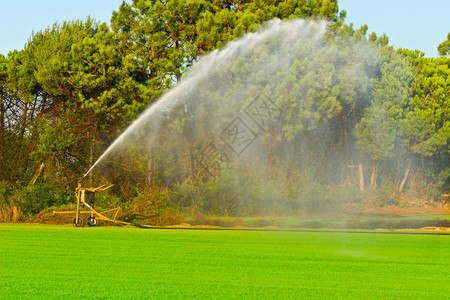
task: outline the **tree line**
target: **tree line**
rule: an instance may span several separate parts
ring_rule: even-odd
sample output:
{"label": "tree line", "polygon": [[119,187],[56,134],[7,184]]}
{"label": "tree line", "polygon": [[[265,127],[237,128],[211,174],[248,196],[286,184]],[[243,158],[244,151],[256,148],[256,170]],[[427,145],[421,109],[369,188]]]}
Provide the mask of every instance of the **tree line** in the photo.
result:
{"label": "tree line", "polygon": [[[290,180],[305,181],[304,187],[294,192],[305,202],[292,205],[301,209],[311,209],[313,203],[330,200],[368,199],[376,205],[398,204],[406,197],[446,201],[443,195],[448,194],[450,175],[448,141],[450,134],[449,116],[450,66],[448,40],[439,45],[440,58],[427,58],[418,50],[394,49],[388,45],[388,37],[368,33],[367,25],[355,30],[351,24],[345,24],[345,11],[339,11],[337,0],[233,1],[178,0],[152,1],[135,0],[130,3],[124,2],[112,15],[109,25],[90,18],[53,24],[46,29],[32,34],[24,49],[11,51],[7,56],[0,56],[0,220],[11,221],[31,216],[48,207],[70,205],[77,182],[118,135],[144,108],[182,80],[183,74],[202,56],[249,32],[253,32],[272,18],[284,20],[299,18],[330,21],[326,39],[338,44],[348,40],[367,42],[375,46],[381,59],[369,66],[374,76],[364,91],[323,98],[321,105],[311,104],[308,125],[298,121],[298,128],[283,129],[285,138],[292,142],[299,139],[313,143],[326,140],[323,150],[297,149],[310,154],[316,171],[308,176],[298,175],[302,165],[290,166],[289,170],[276,168],[279,162],[275,156],[266,168],[274,177],[286,179],[275,184],[263,197],[280,197],[289,202],[290,194],[279,195],[279,184],[289,185]],[[169,163],[165,154],[175,141],[167,138],[160,146],[160,157],[152,157],[153,168],[139,166],[139,160],[132,162],[128,178],[112,177],[111,181],[123,180],[111,193],[106,201],[120,203],[129,209],[149,213],[195,206],[205,212],[222,214],[234,212],[230,197],[248,199],[246,214],[268,212],[257,209],[258,193],[248,192],[264,188],[269,189],[271,185],[243,178],[252,188],[241,191],[229,190],[231,178],[224,177],[222,181],[207,180],[185,175],[181,180],[171,180],[179,170],[154,171]],[[349,175],[337,183],[333,179],[323,157],[331,157]],[[334,128],[328,139],[323,139],[323,126]],[[203,193],[192,195],[192,185],[202,187]],[[289,90],[301,86],[301,82],[292,81]],[[90,185],[95,184],[95,178],[90,177]],[[349,152],[358,157],[348,158]],[[301,112],[293,117],[300,119]],[[359,83],[343,82],[348,85]]]}

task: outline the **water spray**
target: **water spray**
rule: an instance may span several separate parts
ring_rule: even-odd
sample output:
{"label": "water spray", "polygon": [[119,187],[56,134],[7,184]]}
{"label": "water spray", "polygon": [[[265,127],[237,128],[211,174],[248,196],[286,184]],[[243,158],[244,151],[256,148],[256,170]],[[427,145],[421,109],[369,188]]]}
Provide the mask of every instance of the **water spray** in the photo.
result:
{"label": "water spray", "polygon": [[[377,61],[376,48],[363,43],[340,41],[339,45],[327,42],[324,36],[328,25],[326,21],[313,21],[297,20],[282,22],[276,19],[260,29],[228,44],[220,50],[215,50],[198,60],[188,71],[180,82],[140,114],[131,124],[101,155],[83,176],[82,181],[107,158],[120,159],[120,164],[127,166],[127,159],[138,153],[138,158],[146,159],[155,153],[160,161],[175,170],[189,170],[193,173],[180,179],[194,178],[204,182],[209,178],[220,178],[220,170],[232,164],[244,167],[261,182],[270,181],[263,165],[248,166],[254,162],[267,162],[273,157],[280,158],[280,169],[301,167],[304,173],[308,172],[310,157],[298,157],[304,153],[315,153],[306,142],[292,139],[301,130],[308,131],[328,116],[339,115],[340,103],[335,99],[339,97],[355,98],[359,94],[365,93],[370,80],[365,63]],[[275,135],[287,143],[281,145],[277,152],[270,148],[275,142]],[[247,174],[239,174],[239,168],[232,169],[234,179]],[[190,125],[190,136],[185,135],[184,124]],[[336,176],[345,176],[336,171],[329,167],[329,172]],[[299,194],[292,197],[303,197],[299,188]],[[170,173],[173,178],[179,175]],[[324,111],[318,113],[318,107]]]}

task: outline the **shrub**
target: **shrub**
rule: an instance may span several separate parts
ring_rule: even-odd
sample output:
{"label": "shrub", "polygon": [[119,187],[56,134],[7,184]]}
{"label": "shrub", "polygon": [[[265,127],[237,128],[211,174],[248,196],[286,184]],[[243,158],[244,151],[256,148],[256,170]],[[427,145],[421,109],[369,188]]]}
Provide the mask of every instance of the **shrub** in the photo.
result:
{"label": "shrub", "polygon": [[183,222],[180,214],[168,205],[168,192],[165,188],[154,186],[155,187],[150,187],[143,191],[139,191],[134,199],[125,208],[125,217],[126,221],[138,224],[142,224],[160,226],[177,224]]}
{"label": "shrub", "polygon": [[240,173],[231,173],[223,172],[222,176],[218,179],[212,178],[205,182],[200,182],[195,185],[186,183],[177,184],[171,191],[170,196],[170,201],[175,207],[188,214],[194,207],[203,213],[214,215],[227,216],[242,216],[255,215],[278,214],[290,211],[292,207],[287,197],[274,181],[266,181],[250,177]]}
{"label": "shrub", "polygon": [[67,205],[67,204],[76,202],[76,198],[74,193],[73,192],[63,191],[57,191],[53,193],[53,201],[52,206],[56,206],[59,207]]}
{"label": "shrub", "polygon": [[17,203],[22,211],[26,216],[30,217],[34,215],[47,208],[54,206],[62,206],[74,201],[75,201],[75,197],[72,193],[65,191],[55,191],[50,188],[46,183],[36,183],[36,184],[18,191],[16,195]]}
{"label": "shrub", "polygon": [[105,190],[107,191],[97,192],[95,194],[95,207],[99,209],[100,210],[113,208],[121,205],[121,201],[120,197],[119,197],[110,190]]}
{"label": "shrub", "polygon": [[21,209],[27,216],[31,217],[31,216],[52,205],[53,201],[53,192],[46,184],[42,183],[37,183],[29,188],[22,189],[18,193],[18,197]]}

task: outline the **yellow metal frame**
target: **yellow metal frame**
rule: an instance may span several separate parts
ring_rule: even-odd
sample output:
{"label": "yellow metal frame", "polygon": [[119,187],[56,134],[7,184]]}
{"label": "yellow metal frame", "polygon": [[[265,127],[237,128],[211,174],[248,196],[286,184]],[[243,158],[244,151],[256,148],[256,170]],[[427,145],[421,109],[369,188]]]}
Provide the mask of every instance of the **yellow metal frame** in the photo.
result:
{"label": "yellow metal frame", "polygon": [[[119,207],[99,212],[86,202],[86,191],[93,193],[106,190],[114,185],[102,185],[98,187],[94,188],[82,188],[80,183],[75,191],[77,203],[76,211],[68,211],[58,212],[54,211],[53,214],[62,213],[75,213],[75,218],[73,224],[76,227],[81,227],[84,225],[84,221],[81,217],[81,213],[90,213],[91,220],[96,220],[95,217],[99,220],[120,224],[127,225],[131,225],[131,223],[126,222],[117,220],[117,216],[121,207]],[[86,211],[81,210],[82,204],[89,209]],[[104,215],[108,213],[114,213],[112,218]]]}

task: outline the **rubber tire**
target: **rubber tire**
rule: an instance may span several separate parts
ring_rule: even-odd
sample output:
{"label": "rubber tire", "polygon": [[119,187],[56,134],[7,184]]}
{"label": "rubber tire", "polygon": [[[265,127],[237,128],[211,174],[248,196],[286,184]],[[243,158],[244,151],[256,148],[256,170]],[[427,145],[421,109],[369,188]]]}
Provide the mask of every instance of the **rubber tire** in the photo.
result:
{"label": "rubber tire", "polygon": [[73,220],[73,226],[76,227],[82,227],[84,226],[84,222],[83,218],[79,217],[78,219],[78,223],[76,218],[76,216]]}
{"label": "rubber tire", "polygon": [[92,227],[96,226],[98,222],[97,223],[97,219],[94,218],[96,217],[88,217],[88,221],[87,223],[89,227]]}

